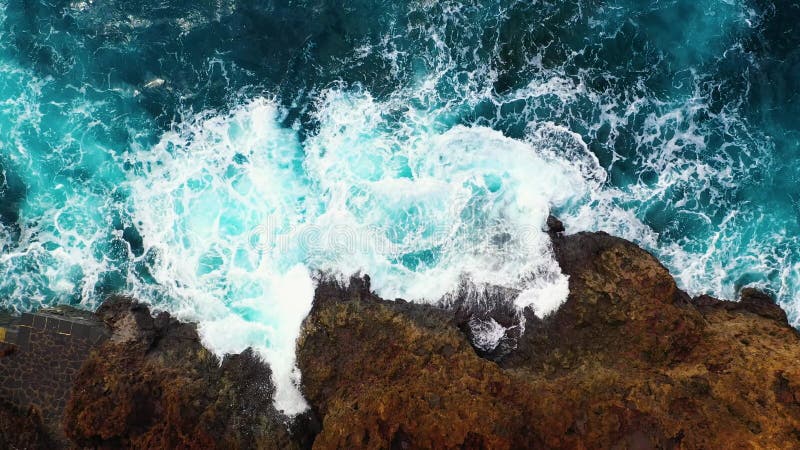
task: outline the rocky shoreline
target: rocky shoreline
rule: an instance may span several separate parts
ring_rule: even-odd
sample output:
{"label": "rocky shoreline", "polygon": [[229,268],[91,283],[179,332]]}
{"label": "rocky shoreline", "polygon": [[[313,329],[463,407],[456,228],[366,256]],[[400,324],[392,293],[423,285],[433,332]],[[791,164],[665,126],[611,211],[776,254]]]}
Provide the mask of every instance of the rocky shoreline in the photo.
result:
{"label": "rocky shoreline", "polygon": [[[111,298],[93,315],[106,338],[96,340],[75,374],[61,379],[69,387],[68,400],[56,420],[46,420],[43,407],[19,397],[0,401],[0,440],[9,448],[429,448],[730,448],[798,448],[800,438],[800,334],[788,324],[785,313],[765,294],[745,288],[738,303],[703,296],[692,298],[678,288],[667,270],[651,255],[630,242],[601,233],[566,235],[555,219],[549,223],[555,256],[570,279],[570,297],[560,309],[543,320],[524,310],[524,328],[513,326],[519,315],[497,295],[488,303],[451,302],[448,308],[381,299],[371,292],[368,277],[354,278],[347,287],[332,281],[320,283],[297,345],[298,363],[303,376],[302,390],[312,409],[291,422],[273,408],[269,367],[250,351],[219,360],[201,345],[194,325],[179,322],[164,312],[154,317],[146,307],[128,298]],[[474,345],[474,324],[490,320],[507,328],[496,349]],[[4,367],[25,366],[30,351],[7,345],[0,358],[0,375],[9,383]]]}

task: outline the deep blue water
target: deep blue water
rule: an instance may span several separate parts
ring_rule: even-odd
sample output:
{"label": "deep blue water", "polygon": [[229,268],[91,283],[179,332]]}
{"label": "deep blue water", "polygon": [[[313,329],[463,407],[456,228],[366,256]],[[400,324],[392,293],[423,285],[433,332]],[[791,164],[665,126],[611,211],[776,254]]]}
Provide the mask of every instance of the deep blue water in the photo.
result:
{"label": "deep blue water", "polygon": [[19,311],[62,302],[92,308],[109,293],[127,293],[200,324],[206,343],[221,353],[255,345],[275,368],[281,404],[289,413],[303,406],[292,387],[294,338],[311,301],[314,273],[369,273],[380,295],[434,301],[461,285],[491,283],[520,290],[519,304],[547,313],[566,296],[566,281],[550,255],[542,227],[550,210],[565,220],[569,232],[600,229],[635,240],[661,258],[687,291],[734,298],[741,287],[754,285],[772,292],[798,324],[800,313],[800,3],[753,0],[590,1],[122,1],[0,0],[0,302]]}

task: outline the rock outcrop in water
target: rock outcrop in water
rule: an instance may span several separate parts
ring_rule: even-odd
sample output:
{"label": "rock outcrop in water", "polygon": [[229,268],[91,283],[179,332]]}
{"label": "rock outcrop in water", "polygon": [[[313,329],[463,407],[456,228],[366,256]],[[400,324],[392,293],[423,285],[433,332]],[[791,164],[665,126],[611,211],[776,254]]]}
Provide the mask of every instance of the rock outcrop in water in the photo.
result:
{"label": "rock outcrop in water", "polygon": [[321,286],[297,347],[306,393],[322,421],[322,430],[315,440],[315,448],[797,448],[800,443],[800,339],[780,309],[765,295],[747,290],[738,304],[704,297],[692,300],[678,288],[670,274],[654,257],[629,242],[598,232],[569,236],[553,233],[554,250],[564,272],[570,276],[570,298],[558,311],[542,321],[528,313],[526,327],[516,349],[496,363],[478,357],[456,325],[452,314],[429,307],[376,299],[363,281],[344,289],[329,285]]}
{"label": "rock outcrop in water", "polygon": [[[94,350],[78,373],[62,422],[65,434],[79,447],[196,448],[510,448],[798,448],[800,438],[800,337],[768,295],[745,289],[738,303],[703,296],[692,299],[679,289],[668,272],[653,256],[629,242],[599,232],[564,236],[556,226],[551,227],[555,255],[570,280],[570,297],[558,311],[542,320],[525,311],[524,332],[509,335],[516,347],[496,353],[475,350],[464,325],[473,317],[505,323],[512,319],[508,307],[472,309],[462,301],[455,310],[381,299],[371,293],[368,278],[354,278],[347,288],[333,282],[321,282],[297,345],[304,392],[313,410],[290,425],[273,409],[269,368],[249,351],[220,361],[201,346],[194,325],[180,323],[163,313],[153,317],[146,308],[126,299],[111,299],[96,314],[108,325],[111,337]],[[45,448],[50,445],[38,427],[37,418],[22,407],[0,409],[0,437],[13,447]],[[15,426],[27,434],[9,438]]]}
{"label": "rock outcrop in water", "polygon": [[250,351],[226,357],[222,362],[200,344],[195,325],[180,323],[164,312],[152,318],[148,308],[123,298],[106,302],[97,313],[112,329],[111,339],[95,350],[83,366],[73,387],[73,395],[64,413],[63,426],[68,437],[78,446],[88,448],[187,448],[208,449],[295,448],[299,444],[291,439],[284,418],[274,409],[272,400],[273,390],[269,368]]}

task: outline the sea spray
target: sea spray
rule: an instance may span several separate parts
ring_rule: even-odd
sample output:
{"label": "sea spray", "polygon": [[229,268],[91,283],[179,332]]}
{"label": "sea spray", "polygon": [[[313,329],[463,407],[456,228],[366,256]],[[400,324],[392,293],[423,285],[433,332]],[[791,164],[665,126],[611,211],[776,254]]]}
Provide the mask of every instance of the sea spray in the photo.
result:
{"label": "sea spray", "polygon": [[579,0],[552,2],[455,0],[330,2],[52,1],[0,1],[0,302],[16,312],[64,302],[93,310],[108,294],[123,293],[200,323],[205,342],[220,354],[252,345],[273,364],[282,407],[289,412],[302,409],[293,366],[293,344],[318,272],[371,274],[374,288],[384,297],[432,302],[465,281],[509,287],[519,307],[532,306],[542,315],[563,301],[568,282],[554,263],[542,227],[549,211],[557,213],[570,232],[600,229],[635,241],[660,257],[687,291],[735,299],[742,286],[756,286],[774,293],[796,324],[800,317],[800,249],[797,73],[800,11],[792,3],[705,0],[619,1],[598,7]]}
{"label": "sea spray", "polygon": [[163,299],[155,304],[185,319],[199,322],[205,344],[221,354],[256,347],[272,366],[278,391],[277,405],[289,414],[301,411],[305,405],[295,386],[294,343],[313,297],[312,271],[338,275],[369,273],[374,290],[383,297],[435,302],[456,289],[465,276],[474,284],[488,284],[518,289],[517,303],[543,315],[555,309],[568,295],[567,280],[553,259],[544,225],[551,206],[563,207],[585,201],[599,185],[586,171],[603,178],[598,165],[583,166],[577,153],[573,161],[486,128],[457,126],[442,132],[413,122],[418,112],[408,111],[400,118],[387,105],[362,94],[331,91],[319,110],[320,129],[301,144],[294,130],[280,126],[281,111],[274,101],[261,98],[240,106],[224,116],[202,114],[166,136],[150,151],[132,154],[127,163],[142,171],[128,180],[149,273],[156,283],[133,282],[133,294],[140,298]]}

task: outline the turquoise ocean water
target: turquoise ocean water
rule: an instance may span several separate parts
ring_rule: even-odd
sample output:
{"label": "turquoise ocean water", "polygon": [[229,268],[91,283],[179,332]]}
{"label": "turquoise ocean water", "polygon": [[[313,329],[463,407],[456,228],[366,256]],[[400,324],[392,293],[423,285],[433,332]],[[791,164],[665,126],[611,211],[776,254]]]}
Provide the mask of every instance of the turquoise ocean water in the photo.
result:
{"label": "turquoise ocean water", "polygon": [[204,342],[219,353],[255,346],[275,369],[279,406],[291,414],[305,407],[295,387],[294,340],[310,304],[316,274],[369,273],[379,295],[434,302],[461,285],[495,284],[520,291],[516,302],[545,314],[566,298],[566,279],[551,256],[542,226],[551,211],[564,220],[569,231],[602,230],[632,239],[658,255],[687,291],[734,298],[743,286],[756,286],[775,294],[796,325],[800,319],[800,4],[789,1],[736,0],[384,1],[241,0],[85,1],[0,0],[0,303],[19,312],[62,302],[93,309],[109,293],[127,293],[186,319],[199,321]]}

